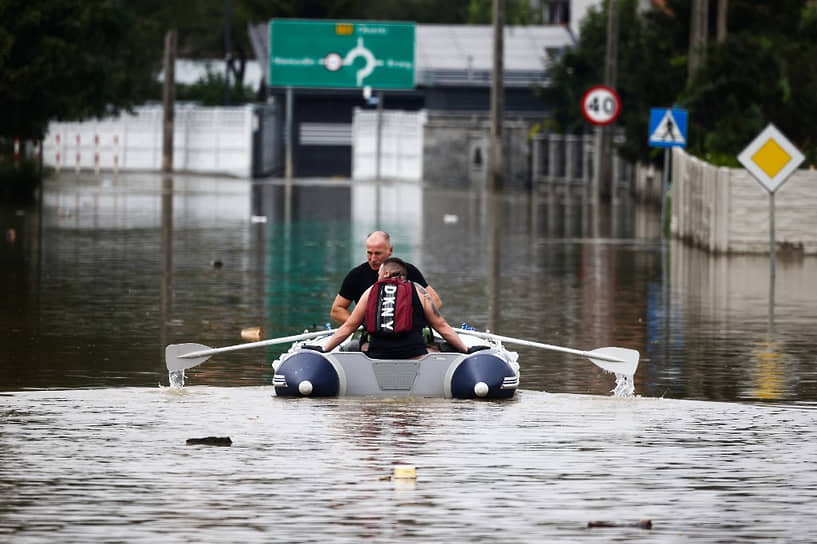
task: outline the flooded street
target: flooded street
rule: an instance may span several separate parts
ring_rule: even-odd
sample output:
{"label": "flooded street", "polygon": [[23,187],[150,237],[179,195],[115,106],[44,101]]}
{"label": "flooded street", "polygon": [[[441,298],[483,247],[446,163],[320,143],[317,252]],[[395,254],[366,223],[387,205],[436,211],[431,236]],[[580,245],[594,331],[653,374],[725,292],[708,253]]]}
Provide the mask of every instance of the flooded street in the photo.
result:
{"label": "flooded street", "polygon": [[[658,236],[659,211],[641,208],[624,196],[605,206],[564,190],[495,198],[476,190],[440,190],[414,184],[303,180],[288,188],[280,182],[133,173],[119,178],[63,177],[46,181],[39,208],[0,208],[0,284],[0,537],[11,542],[174,541],[316,542],[389,541],[599,541],[701,542],[808,541],[817,485],[817,257],[778,255],[775,285],[769,285],[769,255],[715,256]],[[379,227],[391,233],[396,255],[417,265],[443,299],[442,313],[450,324],[581,350],[613,345],[641,352],[633,398],[612,398],[615,378],[579,356],[519,346],[520,390],[511,402],[485,402],[420,399],[284,399],[273,397],[271,364],[287,345],[223,353],[186,372],[184,389],[170,388],[163,350],[168,343],[196,342],[215,347],[241,344],[240,330],[261,325],[268,339],[326,326],[331,303],[347,270],[365,260],[364,238]],[[230,435],[231,447],[187,446],[186,438]],[[416,465],[417,481],[391,480],[394,465]],[[651,530],[628,526],[643,518],[653,521]],[[621,526],[588,529],[594,519]]]}

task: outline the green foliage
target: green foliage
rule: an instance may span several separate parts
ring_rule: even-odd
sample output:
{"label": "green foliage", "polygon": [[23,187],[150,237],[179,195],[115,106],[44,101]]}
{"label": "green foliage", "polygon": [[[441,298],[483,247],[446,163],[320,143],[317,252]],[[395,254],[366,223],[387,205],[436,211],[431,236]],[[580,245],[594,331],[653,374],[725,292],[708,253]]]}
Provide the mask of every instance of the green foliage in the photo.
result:
{"label": "green foliage", "polygon": [[[525,0],[505,0],[505,24],[510,25],[524,25],[537,24],[534,14],[531,11],[529,2]],[[493,18],[493,0],[469,0],[467,10],[467,17],[465,22],[471,24],[480,24],[487,25],[492,24]]]}
{"label": "green foliage", "polygon": [[[0,201],[30,202],[33,198],[35,189],[39,186],[40,174],[37,163],[33,160],[24,158],[15,164],[12,154],[0,152]],[[0,143],[3,149],[11,149],[11,143],[0,137]]]}
{"label": "green foliage", "polygon": [[[577,47],[563,51],[556,55],[551,54],[549,71],[551,80],[551,85],[540,90],[539,94],[546,103],[552,104],[554,108],[547,129],[557,132],[581,132],[586,126],[586,122],[582,116],[580,106],[582,95],[592,85],[601,83],[603,78],[603,64],[605,41],[605,17],[599,9],[591,8],[581,24],[581,41]],[[600,64],[597,59],[603,59]]]}
{"label": "green foliage", "polygon": [[[773,3],[744,0],[729,0],[727,40],[717,45],[711,36],[704,64],[689,82],[687,74],[690,10],[690,1],[668,0],[668,12],[655,9],[637,15],[634,1],[620,0],[618,78],[617,89],[622,99],[622,113],[617,125],[624,126],[627,137],[621,151],[626,157],[648,161],[660,156],[646,144],[650,108],[678,105],[689,110],[689,150],[717,164],[736,166],[738,153],[771,121],[803,151],[810,163],[817,163],[817,128],[804,120],[817,118],[817,71],[813,68],[817,54],[817,3],[800,0],[783,0]],[[553,87],[542,92],[544,100],[555,105],[552,130],[577,132],[590,127],[581,117],[580,98],[590,85],[602,83],[606,44],[606,1],[601,9],[591,10],[582,23],[581,40],[576,48],[565,53],[551,68]],[[710,28],[714,32],[714,2]]]}
{"label": "green foliage", "polygon": [[37,2],[22,0],[4,0],[0,5],[0,16],[4,22],[0,32],[0,136],[38,139],[42,137],[50,120],[90,118],[131,106],[147,96],[158,69],[160,44],[150,39],[157,31],[148,20],[139,18],[121,2],[102,0],[41,0]]}
{"label": "green foliage", "polygon": [[[176,99],[182,101],[193,101],[205,106],[220,106],[225,104],[225,79],[224,74],[214,72],[208,69],[206,76],[195,83],[190,85],[178,85],[176,91]],[[245,104],[256,101],[255,93],[249,86],[239,86],[232,82],[229,93],[229,104],[234,105]]]}
{"label": "green foliage", "polygon": [[809,123],[802,121],[817,116],[817,77],[813,66],[817,51],[815,39],[815,8],[800,1],[789,0],[771,8],[763,3],[736,2],[735,11],[729,13],[744,24],[738,28],[736,20],[730,19],[730,28],[734,23],[735,29],[722,44],[710,45],[705,65],[700,68],[681,97],[690,110],[690,151],[701,156],[712,157],[715,164],[736,165],[736,155],[769,123],[774,123],[806,156],[810,163],[817,162],[817,130]]}
{"label": "green foliage", "polygon": [[[619,4],[619,52],[616,89],[622,99],[622,113],[617,124],[625,129],[626,141],[619,151],[629,159],[651,160],[651,151],[645,143],[650,107],[672,106],[676,99],[676,92],[683,87],[686,70],[686,57],[681,63],[676,59],[677,43],[685,43],[685,38],[674,28],[672,18],[662,12],[654,11],[641,16],[636,12],[637,4],[636,0],[620,0]],[[601,7],[591,9],[581,23],[579,44],[573,49],[563,52],[561,58],[554,58],[550,70],[552,86],[542,90],[540,94],[545,101],[555,105],[552,122],[548,128],[555,131],[581,132],[590,128],[581,111],[581,97],[590,86],[604,83],[604,68],[606,49],[607,17],[606,1]]]}

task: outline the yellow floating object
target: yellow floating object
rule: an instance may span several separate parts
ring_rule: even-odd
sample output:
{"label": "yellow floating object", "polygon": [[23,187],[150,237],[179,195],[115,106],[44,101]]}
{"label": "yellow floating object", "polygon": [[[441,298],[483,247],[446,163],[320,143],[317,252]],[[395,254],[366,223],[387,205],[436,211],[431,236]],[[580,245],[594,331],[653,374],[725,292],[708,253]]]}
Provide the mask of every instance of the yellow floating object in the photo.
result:
{"label": "yellow floating object", "polygon": [[246,341],[257,341],[261,339],[263,335],[263,329],[260,327],[250,327],[242,329],[241,334],[241,338]]}
{"label": "yellow floating object", "polygon": [[394,473],[393,477],[396,479],[416,479],[416,470],[415,466],[403,465],[399,465],[394,467]]}

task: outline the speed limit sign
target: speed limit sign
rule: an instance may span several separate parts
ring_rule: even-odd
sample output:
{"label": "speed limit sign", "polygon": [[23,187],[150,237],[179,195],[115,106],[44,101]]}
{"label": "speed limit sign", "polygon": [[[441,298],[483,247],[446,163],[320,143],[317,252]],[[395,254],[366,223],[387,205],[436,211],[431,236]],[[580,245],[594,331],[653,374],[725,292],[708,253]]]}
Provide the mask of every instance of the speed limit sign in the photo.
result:
{"label": "speed limit sign", "polygon": [[621,102],[619,97],[615,90],[607,86],[601,85],[596,85],[587,90],[582,99],[581,105],[583,114],[587,121],[595,125],[607,125],[612,123],[616,120],[620,113],[621,107]]}

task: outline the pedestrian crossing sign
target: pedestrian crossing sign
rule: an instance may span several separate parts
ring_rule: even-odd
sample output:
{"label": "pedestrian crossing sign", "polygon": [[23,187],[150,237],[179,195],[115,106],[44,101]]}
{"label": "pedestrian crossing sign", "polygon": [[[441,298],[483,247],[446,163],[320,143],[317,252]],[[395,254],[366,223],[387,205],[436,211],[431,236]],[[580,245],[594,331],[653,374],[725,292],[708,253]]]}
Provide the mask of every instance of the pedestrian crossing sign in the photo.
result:
{"label": "pedestrian crossing sign", "polygon": [[649,139],[649,145],[652,147],[686,147],[687,135],[687,111],[682,109],[652,108],[650,112]]}

